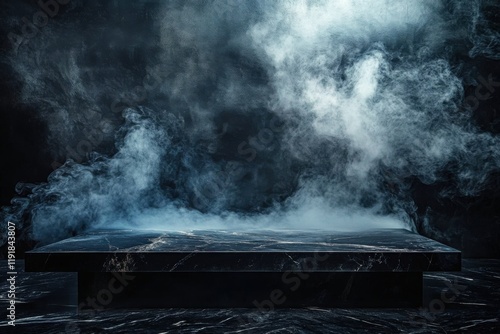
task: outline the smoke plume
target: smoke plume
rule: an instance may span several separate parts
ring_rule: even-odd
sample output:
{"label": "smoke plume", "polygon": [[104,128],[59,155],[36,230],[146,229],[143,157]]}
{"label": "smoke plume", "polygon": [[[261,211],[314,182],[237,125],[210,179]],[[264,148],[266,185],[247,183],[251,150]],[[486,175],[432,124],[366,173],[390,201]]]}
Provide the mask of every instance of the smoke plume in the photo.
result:
{"label": "smoke plume", "polygon": [[500,169],[499,137],[476,127],[464,98],[464,84],[473,81],[472,74],[464,70],[456,56],[498,58],[499,35],[484,17],[484,4],[473,1],[392,1],[388,0],[284,1],[182,1],[160,2],[141,19],[134,18],[134,11],[116,13],[110,4],[103,20],[83,4],[74,5],[64,18],[45,28],[44,33],[19,46],[8,58],[22,82],[22,103],[34,105],[50,130],[46,141],[55,160],[69,160],[51,174],[46,184],[18,186],[32,189],[28,198],[18,198],[4,213],[8,219],[28,222],[34,240],[53,242],[90,228],[127,227],[146,229],[199,229],[222,228],[247,229],[306,229],[357,230],[378,227],[414,229],[415,206],[408,191],[412,177],[428,185],[445,179],[448,185],[439,196],[447,197],[475,195],[482,190],[490,174]]}

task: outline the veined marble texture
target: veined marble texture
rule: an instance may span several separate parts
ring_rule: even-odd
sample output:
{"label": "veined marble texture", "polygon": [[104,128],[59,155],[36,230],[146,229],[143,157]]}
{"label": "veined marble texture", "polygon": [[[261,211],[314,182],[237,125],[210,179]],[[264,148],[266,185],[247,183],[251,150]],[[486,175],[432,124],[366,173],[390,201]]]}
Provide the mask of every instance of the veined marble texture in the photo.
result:
{"label": "veined marble texture", "polygon": [[408,271],[447,271],[460,270],[460,252],[452,248],[430,239],[403,229],[380,229],[353,233],[325,231],[199,231],[177,232],[114,230],[95,231],[36,249],[26,254],[26,271],[80,271],[177,272],[196,271],[235,272],[242,271],[257,272],[262,271],[280,272],[296,269],[298,265],[305,271],[361,271],[403,272]]}

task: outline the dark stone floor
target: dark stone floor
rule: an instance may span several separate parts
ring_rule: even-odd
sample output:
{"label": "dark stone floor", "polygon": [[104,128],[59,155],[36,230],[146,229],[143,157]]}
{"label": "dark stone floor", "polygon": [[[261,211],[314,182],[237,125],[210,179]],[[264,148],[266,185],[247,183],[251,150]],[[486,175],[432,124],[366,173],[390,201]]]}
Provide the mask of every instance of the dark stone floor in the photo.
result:
{"label": "dark stone floor", "polygon": [[[16,331],[8,327],[4,316],[0,324],[0,332],[29,333],[135,333],[316,333],[500,333],[500,260],[484,260],[463,259],[462,272],[436,272],[424,274],[424,308],[386,309],[328,309],[324,308],[288,309],[265,312],[254,309],[163,309],[124,311],[99,311],[76,315],[76,273],[27,273],[22,270],[24,263],[19,260],[16,265],[18,273],[16,296]],[[3,310],[7,303],[6,260],[0,263],[2,276],[0,282],[0,297]]]}

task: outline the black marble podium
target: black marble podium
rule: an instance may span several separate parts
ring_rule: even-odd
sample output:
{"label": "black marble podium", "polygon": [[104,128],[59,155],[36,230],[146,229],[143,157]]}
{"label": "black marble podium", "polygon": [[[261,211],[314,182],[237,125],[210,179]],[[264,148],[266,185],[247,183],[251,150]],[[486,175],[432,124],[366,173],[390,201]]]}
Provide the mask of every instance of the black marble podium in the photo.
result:
{"label": "black marble podium", "polygon": [[282,307],[407,307],[420,306],[422,302],[422,273],[429,271],[459,271],[461,267],[461,255],[459,251],[414,233],[400,229],[380,229],[353,233],[324,231],[206,231],[172,232],[118,230],[95,231],[39,248],[27,253],[25,261],[26,271],[62,272],[78,272],[79,309],[173,307],[199,308],[220,307],[255,307],[266,310]]}

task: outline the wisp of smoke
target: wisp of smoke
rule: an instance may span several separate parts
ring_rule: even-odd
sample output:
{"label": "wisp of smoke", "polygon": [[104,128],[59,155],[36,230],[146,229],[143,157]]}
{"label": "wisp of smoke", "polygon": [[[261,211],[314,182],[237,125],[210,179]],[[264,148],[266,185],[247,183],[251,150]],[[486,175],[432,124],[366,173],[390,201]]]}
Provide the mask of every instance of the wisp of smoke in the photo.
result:
{"label": "wisp of smoke", "polygon": [[[407,191],[409,176],[429,184],[451,175],[452,182],[444,196],[479,193],[489,174],[500,169],[499,138],[476,128],[463,108],[463,81],[449,60],[454,51],[448,42],[473,38],[468,56],[498,56],[498,35],[485,28],[479,3],[435,1],[346,0],[338,1],[206,1],[170,2],[160,5],[149,27],[138,27],[128,40],[119,32],[109,34],[109,44],[129,43],[142,51],[139,66],[103,60],[106,49],[91,32],[75,41],[77,34],[61,34],[57,27],[12,57],[12,65],[23,80],[23,102],[39,104],[40,115],[51,129],[48,141],[55,153],[77,143],[86,129],[102,129],[98,149],[84,163],[70,160],[50,175],[47,183],[34,187],[28,199],[18,199],[6,214],[9,219],[30,220],[33,238],[45,242],[56,241],[89,228],[129,227],[145,229],[279,229],[283,228],[306,229],[357,230],[378,227],[412,227],[410,216],[415,208]],[[130,103],[118,113],[109,107],[114,97],[121,96],[146,72],[162,77],[139,103]],[[113,31],[113,21],[101,24]],[[114,139],[115,149],[108,149]],[[62,43],[66,37],[74,42]]]}

